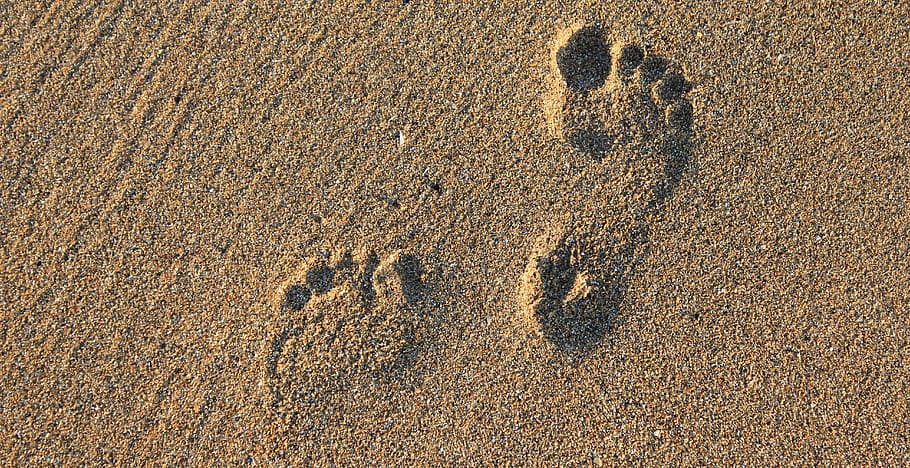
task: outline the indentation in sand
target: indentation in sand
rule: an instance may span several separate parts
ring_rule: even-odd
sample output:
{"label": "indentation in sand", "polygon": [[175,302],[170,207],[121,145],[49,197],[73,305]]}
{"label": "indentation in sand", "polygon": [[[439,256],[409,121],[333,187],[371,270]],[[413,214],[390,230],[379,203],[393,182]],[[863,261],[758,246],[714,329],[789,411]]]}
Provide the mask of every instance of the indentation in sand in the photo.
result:
{"label": "indentation in sand", "polygon": [[645,51],[637,45],[620,40],[609,42],[605,30],[593,25],[575,25],[558,34],[552,45],[549,82],[543,101],[547,126],[553,136],[567,143],[578,151],[601,158],[620,145],[643,145],[662,138],[668,133],[686,137],[691,130],[692,107],[685,95],[692,87],[677,68],[659,56]]}
{"label": "indentation in sand", "polygon": [[544,109],[548,127],[556,137],[582,153],[598,158],[605,165],[602,171],[617,175],[619,195],[624,198],[619,210],[596,220],[587,229],[563,228],[552,230],[537,239],[518,287],[518,296],[523,322],[561,350],[583,352],[594,349],[613,325],[624,300],[630,274],[648,237],[652,219],[675,188],[688,164],[693,120],[693,107],[687,96],[692,87],[678,66],[632,43],[620,40],[609,41],[604,30],[596,26],[575,25],[557,34],[551,49],[550,80],[544,100]]}
{"label": "indentation in sand", "polygon": [[561,76],[567,87],[575,92],[583,93],[603,85],[610,71],[610,54],[602,31],[598,28],[590,26],[585,26],[573,30],[564,43],[556,52],[555,58],[557,67]]}
{"label": "indentation in sand", "polygon": [[543,235],[537,239],[533,252],[519,284],[519,298],[525,322],[560,349],[572,351],[588,351],[600,342],[611,323],[617,307],[610,279],[601,277],[595,269],[597,265],[594,258],[589,257],[582,238],[560,231],[554,231]]}
{"label": "indentation in sand", "polygon": [[331,260],[310,259],[281,286],[273,306],[279,308],[283,323],[269,342],[266,363],[266,375],[274,397],[274,404],[305,401],[318,397],[317,393],[341,391],[353,382],[382,383],[409,366],[411,356],[417,345],[418,319],[415,307],[422,292],[422,269],[415,257],[399,251],[380,257],[370,251],[355,255],[346,252],[334,255]]}

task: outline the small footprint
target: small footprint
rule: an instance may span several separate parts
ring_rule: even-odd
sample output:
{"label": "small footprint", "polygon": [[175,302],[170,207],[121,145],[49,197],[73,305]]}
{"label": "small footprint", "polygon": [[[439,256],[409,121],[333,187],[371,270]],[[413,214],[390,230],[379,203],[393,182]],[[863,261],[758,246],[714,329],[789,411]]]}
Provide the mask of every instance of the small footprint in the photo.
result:
{"label": "small footprint", "polygon": [[[643,247],[647,242],[651,222],[675,188],[689,162],[693,115],[693,108],[686,95],[693,88],[677,66],[632,44],[608,41],[605,31],[596,26],[577,25],[559,34],[551,52],[551,81],[543,103],[548,126],[555,136],[575,149],[600,161],[601,165],[593,173],[622,174],[616,195],[625,199],[618,209],[624,213],[604,213],[585,226],[567,225],[549,231],[536,240],[529,262],[519,282],[518,297],[526,323],[559,349],[575,352],[586,352],[595,348],[615,322],[635,263],[641,259]],[[578,212],[592,213],[591,207],[575,207]],[[596,209],[599,200],[590,200]]]}
{"label": "small footprint", "polygon": [[353,255],[349,252],[338,253],[329,259],[311,258],[283,284],[272,305],[281,313],[282,324],[267,344],[266,377],[274,399],[272,405],[312,401],[320,396],[342,391],[352,383],[387,382],[408,368],[416,350],[421,326],[416,307],[423,290],[422,271],[419,262],[413,257],[399,250],[381,258],[371,251]]}

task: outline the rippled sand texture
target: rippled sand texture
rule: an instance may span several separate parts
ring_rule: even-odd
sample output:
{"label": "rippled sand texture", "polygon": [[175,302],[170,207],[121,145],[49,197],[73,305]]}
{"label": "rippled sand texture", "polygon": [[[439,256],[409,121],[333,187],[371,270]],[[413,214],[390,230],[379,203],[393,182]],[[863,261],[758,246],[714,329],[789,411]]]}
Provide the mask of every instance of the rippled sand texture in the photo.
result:
{"label": "rippled sand texture", "polygon": [[910,381],[910,169],[910,4],[859,6],[855,3],[688,5],[680,2],[436,3],[413,0],[397,2],[10,3],[0,9],[0,322],[0,409],[0,459],[12,465],[74,464],[433,465],[679,465],[909,465],[907,388]]}

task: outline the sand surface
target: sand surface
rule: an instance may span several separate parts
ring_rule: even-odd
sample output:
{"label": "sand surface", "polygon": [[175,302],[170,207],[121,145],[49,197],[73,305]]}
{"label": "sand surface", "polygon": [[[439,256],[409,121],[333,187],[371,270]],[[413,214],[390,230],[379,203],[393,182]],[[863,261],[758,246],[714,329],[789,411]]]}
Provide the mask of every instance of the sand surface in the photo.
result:
{"label": "sand surface", "polygon": [[367,464],[839,464],[909,464],[910,302],[910,3],[897,2],[725,3],[647,2],[399,2],[60,2],[9,2],[0,8],[0,293],[1,305],[0,455],[5,464]]}

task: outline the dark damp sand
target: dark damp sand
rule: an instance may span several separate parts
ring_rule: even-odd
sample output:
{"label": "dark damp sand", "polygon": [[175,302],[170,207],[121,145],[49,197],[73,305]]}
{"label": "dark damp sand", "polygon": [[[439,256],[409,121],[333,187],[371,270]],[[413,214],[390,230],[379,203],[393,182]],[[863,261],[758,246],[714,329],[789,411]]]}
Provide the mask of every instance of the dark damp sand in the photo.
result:
{"label": "dark damp sand", "polygon": [[[363,464],[908,464],[909,249],[910,21],[907,3],[860,8],[849,2],[796,7],[779,2],[745,2],[727,7],[619,1],[560,6],[466,3],[448,6],[414,1],[366,5],[233,4],[13,3],[2,9],[0,55],[2,338],[1,454],[8,464],[142,463]],[[655,206],[653,147],[639,116],[591,90],[583,103],[611,137],[573,145],[553,122],[554,46],[574,26],[600,31],[605,46],[630,44],[675,64],[693,89],[684,94],[692,109],[687,159]],[[569,232],[557,252],[551,315],[534,314],[521,292],[541,237]],[[600,66],[576,70],[593,88],[610,85]],[[558,340],[574,330],[593,340]]]}

